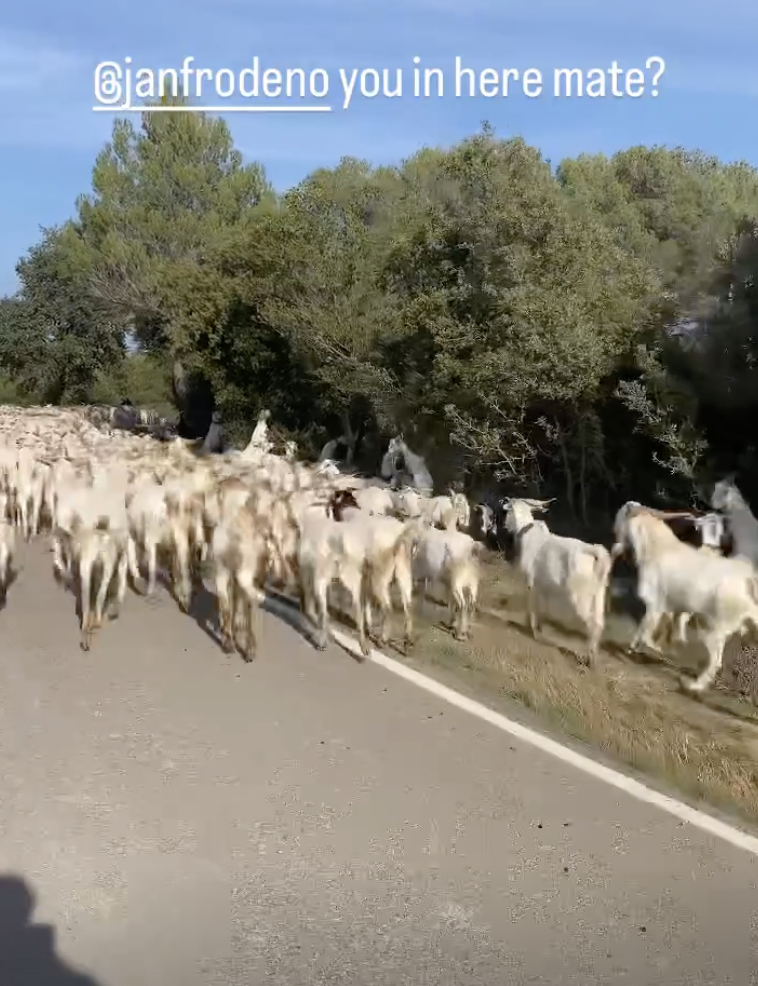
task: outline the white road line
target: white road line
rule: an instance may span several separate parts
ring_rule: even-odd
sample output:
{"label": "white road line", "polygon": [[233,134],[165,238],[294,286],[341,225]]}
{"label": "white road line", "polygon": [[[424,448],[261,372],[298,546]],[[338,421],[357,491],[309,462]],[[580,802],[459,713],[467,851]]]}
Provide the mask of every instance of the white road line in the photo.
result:
{"label": "white road line", "polygon": [[[431,694],[565,763],[624,792],[640,801],[650,804],[687,823],[738,848],[758,856],[758,838],[684,803],[657,791],[636,780],[511,719],[439,682],[372,648],[367,659]],[[339,645],[356,657],[362,656],[356,639],[341,631],[332,629],[332,636]],[[281,600],[268,598],[272,608],[286,607]]]}

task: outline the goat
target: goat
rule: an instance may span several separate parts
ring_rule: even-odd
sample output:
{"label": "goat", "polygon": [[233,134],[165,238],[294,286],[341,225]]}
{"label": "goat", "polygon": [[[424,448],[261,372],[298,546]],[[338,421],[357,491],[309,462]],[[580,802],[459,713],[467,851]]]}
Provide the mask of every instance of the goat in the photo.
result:
{"label": "goat", "polygon": [[[115,619],[125,598],[127,569],[136,570],[136,560],[133,543],[128,535],[121,531],[80,528],[73,532],[70,542],[70,556],[78,574],[81,617],[81,648],[86,651],[90,650],[95,632],[102,627],[105,605],[109,590],[115,576],[116,584],[116,596],[112,603],[111,618]],[[93,589],[95,593],[94,610],[92,603]]]}
{"label": "goat", "polygon": [[344,518],[344,513],[348,508],[360,510],[360,506],[354,494],[354,490],[349,489],[336,490],[326,505],[326,514],[331,517],[336,521],[341,522]]}
{"label": "goat", "polygon": [[407,487],[396,491],[391,491],[394,508],[396,513],[409,519],[420,517],[422,512],[421,502],[425,498],[412,488]]}
{"label": "goat", "polygon": [[164,488],[152,480],[140,485],[127,495],[127,510],[132,537],[143,553],[147,562],[148,575],[146,589],[140,580],[136,585],[141,591],[144,587],[148,595],[154,595],[157,575],[157,557],[159,547],[168,542],[168,513],[164,497]]}
{"label": "goat", "polygon": [[490,505],[484,503],[480,503],[475,505],[472,512],[473,516],[471,525],[472,533],[478,540],[485,541],[490,535],[494,535],[497,531],[497,527],[495,511]]}
{"label": "goat", "polygon": [[484,543],[492,550],[506,552],[506,557],[511,560],[511,550],[513,546],[513,535],[504,528],[504,509],[502,503],[494,503],[480,502],[473,509],[469,528],[469,532],[475,539]]}
{"label": "goat", "polygon": [[198,549],[202,557],[204,538],[203,520],[205,509],[205,494],[209,492],[212,485],[211,475],[198,471],[164,484],[164,496],[168,517],[168,535],[172,553],[172,583],[176,600],[184,613],[189,611],[192,594],[192,563],[193,549]]}
{"label": "goat", "polygon": [[747,559],[758,569],[758,521],[753,515],[743,496],[731,480],[724,479],[716,482],[711,499],[711,504],[714,510],[720,511],[725,515],[727,530],[732,539],[734,556]]}
{"label": "goat", "polygon": [[433,526],[445,530],[455,530],[458,526],[460,514],[450,495],[444,495],[430,498],[420,498],[419,503],[421,515],[427,517]]}
{"label": "goat", "polygon": [[[716,513],[704,513],[693,510],[666,510],[650,507],[644,507],[650,514],[664,522],[680,542],[693,546],[703,552],[717,556],[727,556],[731,553],[732,543],[729,534],[726,530],[723,516]],[[667,632],[669,643],[676,641],[684,643],[686,639],[686,631],[691,615],[687,613],[667,614],[663,615],[655,634],[660,635],[662,630]],[[620,523],[626,510],[632,506],[643,506],[635,501],[630,501],[620,509],[617,515],[616,524]]]}
{"label": "goat", "polygon": [[586,543],[580,540],[552,534],[543,521],[534,521],[533,512],[545,512],[552,500],[520,499],[509,499],[504,502],[506,512],[505,527],[516,537],[518,566],[525,576],[527,588],[527,606],[530,628],[535,639],[539,631],[541,610],[549,597],[565,599],[584,624],[588,638],[587,660],[590,665],[594,664],[604,628],[607,592],[612,563],[610,554],[602,545]]}
{"label": "goat", "polygon": [[382,515],[390,516],[394,511],[395,507],[393,500],[392,492],[388,489],[384,489],[375,486],[371,486],[355,490],[354,495],[360,509],[369,514]]}
{"label": "goat", "polygon": [[70,559],[65,557],[65,547],[70,546],[75,532],[80,529],[94,530],[101,529],[118,530],[126,534],[129,527],[123,491],[115,488],[75,485],[58,486],[56,493],[55,524],[52,532],[55,576],[65,578],[69,575]]}
{"label": "goat", "polygon": [[[355,521],[339,522],[314,512],[305,514],[301,521],[298,551],[298,567],[301,583],[301,605],[304,613],[318,629],[315,642],[318,649],[324,649],[328,638],[328,619],[327,594],[330,583],[336,578],[350,595],[353,615],[358,630],[360,647],[364,658],[369,652],[365,628],[370,619],[370,600],[378,604],[381,617],[380,641],[384,640],[387,613],[390,607],[388,587],[391,581],[402,568],[401,556],[405,556],[418,534],[416,521],[403,524],[393,518],[364,516]],[[412,634],[412,618],[409,604],[406,608],[406,641],[410,642]],[[401,596],[406,597],[400,584]]]}
{"label": "goat", "polygon": [[479,560],[480,544],[461,531],[427,528],[420,533],[413,559],[413,572],[414,582],[423,581],[425,590],[434,582],[442,584],[447,590],[450,615],[455,639],[464,641],[471,633],[471,622],[477,603],[480,577]]}
{"label": "goat", "polygon": [[[366,624],[370,628],[372,620],[371,607],[373,601],[378,605],[380,617],[379,642],[385,643],[387,617],[391,609],[390,585],[394,583],[398,590],[404,617],[405,648],[412,646],[413,630],[412,597],[413,583],[410,546],[416,542],[427,522],[414,518],[405,524],[393,518],[367,516],[361,511],[351,490],[340,490],[331,500],[328,509],[337,522],[347,522],[360,523],[383,541],[394,532],[399,538],[392,552],[372,545],[366,553],[364,573],[364,608]],[[403,537],[403,531],[409,531],[408,539]]]}
{"label": "goat", "polygon": [[708,665],[694,682],[682,680],[681,685],[690,692],[701,693],[711,685],[722,664],[724,647],[728,639],[749,625],[758,628],[758,579],[751,562],[740,558],[725,558],[701,551],[678,540],[666,523],[649,510],[631,501],[618,512],[614,529],[614,544],[611,554],[614,558],[628,547],[632,549],[639,571],[638,594],[647,610],[630,644],[630,650],[636,650],[642,642],[656,652],[660,652],[652,637],[664,614],[697,618],[702,630],[701,637],[708,654]]}
{"label": "goat", "polygon": [[213,561],[214,583],[219,609],[219,623],[223,650],[229,654],[236,644],[245,661],[253,660],[257,647],[258,610],[265,598],[262,589],[268,564],[267,541],[249,507],[241,506],[234,514],[225,516],[215,528],[212,535],[210,553]]}

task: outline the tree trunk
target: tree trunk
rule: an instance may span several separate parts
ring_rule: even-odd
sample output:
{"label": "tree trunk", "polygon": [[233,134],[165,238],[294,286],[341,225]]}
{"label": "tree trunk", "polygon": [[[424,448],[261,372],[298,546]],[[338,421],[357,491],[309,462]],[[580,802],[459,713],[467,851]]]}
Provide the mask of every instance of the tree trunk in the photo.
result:
{"label": "tree trunk", "polygon": [[176,359],[173,364],[172,383],[174,398],[180,413],[179,418],[178,432],[181,437],[189,439],[204,439],[207,435],[215,405],[212,389],[208,381],[199,373],[188,373],[180,360]]}
{"label": "tree trunk", "polygon": [[179,410],[184,410],[184,405],[187,395],[187,380],[185,371],[181,361],[177,359],[173,362],[172,379],[172,383],[174,398]]}
{"label": "tree trunk", "polygon": [[343,421],[344,435],[347,441],[351,445],[353,445],[355,438],[355,434],[352,430],[349,411],[343,411]]}
{"label": "tree trunk", "polygon": [[580,442],[580,461],[579,484],[582,519],[586,528],[589,525],[588,516],[588,503],[586,477],[586,448],[584,428],[582,427],[579,434]]}
{"label": "tree trunk", "polygon": [[555,424],[557,440],[561,454],[562,459],[568,505],[573,519],[576,519],[575,490],[575,484],[568,451],[566,438],[560,425],[556,422]]}

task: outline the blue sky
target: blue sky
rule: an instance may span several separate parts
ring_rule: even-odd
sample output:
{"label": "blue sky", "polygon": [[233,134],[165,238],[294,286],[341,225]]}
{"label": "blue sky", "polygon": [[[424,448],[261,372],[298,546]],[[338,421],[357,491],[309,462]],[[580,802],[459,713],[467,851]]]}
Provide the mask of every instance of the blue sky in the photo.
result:
{"label": "blue sky", "polygon": [[[295,184],[315,167],[333,165],[344,155],[363,157],[375,163],[395,163],[424,145],[448,145],[475,131],[486,118],[501,136],[521,135],[555,162],[583,151],[609,153],[637,143],[695,146],[729,160],[746,159],[758,166],[758,63],[755,57],[758,8],[752,0],[637,0],[634,4],[600,0],[304,0],[107,0],[28,0],[23,5],[9,0],[0,11],[0,230],[0,291],[14,291],[16,259],[39,237],[39,227],[59,223],[72,214],[76,196],[89,188],[93,160],[111,132],[112,116],[93,113],[93,69],[98,62],[133,57],[133,67],[177,67],[190,54],[198,67],[242,69],[258,54],[263,67],[323,67],[330,73],[331,94],[339,95],[338,69],[402,67],[408,79],[414,56],[443,69],[451,87],[456,54],[470,68],[540,68],[546,79],[546,93],[539,97],[365,99],[356,96],[346,112],[337,98],[335,112],[310,116],[238,114],[229,117],[237,145],[247,157],[260,160],[278,189]],[[614,58],[624,67],[643,67],[650,56],[661,56],[666,64],[657,99],[555,99],[552,95],[553,67],[606,67]]]}

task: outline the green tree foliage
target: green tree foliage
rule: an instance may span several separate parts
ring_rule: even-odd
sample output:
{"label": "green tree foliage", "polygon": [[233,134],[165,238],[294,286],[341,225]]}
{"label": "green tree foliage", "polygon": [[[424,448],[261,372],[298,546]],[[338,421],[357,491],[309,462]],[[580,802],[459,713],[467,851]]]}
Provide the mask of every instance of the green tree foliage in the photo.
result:
{"label": "green tree foliage", "polygon": [[0,362],[24,394],[34,394],[44,402],[77,402],[85,400],[90,393],[100,367],[118,365],[123,357],[123,326],[99,313],[91,297],[87,275],[80,253],[69,249],[69,227],[44,231],[42,240],[19,262],[17,270],[22,287],[17,297],[0,302]]}
{"label": "green tree foliage", "polygon": [[240,153],[234,149],[228,127],[220,120],[193,113],[147,113],[143,117],[141,129],[137,131],[129,120],[116,121],[112,139],[95,161],[91,193],[79,198],[77,232],[90,261],[90,291],[106,311],[134,320],[138,336],[146,346],[170,344],[180,349],[184,341],[176,321],[183,309],[179,296],[184,282],[210,268],[215,271],[215,259],[219,251],[253,220],[254,207],[270,192],[260,165],[244,165]]}
{"label": "green tree foliage", "polygon": [[153,410],[170,419],[174,414],[172,396],[171,375],[165,361],[155,354],[135,352],[127,354],[123,361],[116,367],[104,370],[99,373],[91,394],[93,401],[97,403],[117,404],[126,396],[137,406]]}
{"label": "green tree foliage", "polygon": [[313,453],[329,438],[366,421],[374,443],[398,430],[428,459],[439,483],[466,475],[470,486],[501,481],[507,490],[529,487],[559,496],[578,517],[613,507],[623,498],[685,501],[718,472],[741,470],[741,480],[758,495],[758,459],[751,430],[758,359],[758,171],[680,149],[634,147],[613,156],[583,155],[556,168],[520,139],[499,140],[490,127],[447,150],[426,148],[395,167],[375,168],[352,157],[313,174],[282,196],[274,195],[261,164],[243,162],[224,121],[197,114],[146,110],[140,129],[120,120],[95,164],[91,191],[78,201],[75,220],[44,235],[19,264],[20,292],[0,302],[1,394],[55,401],[116,398],[122,394],[162,410],[172,394],[186,416],[201,390],[222,409],[235,438],[245,441],[260,407],[271,407],[275,421]]}

